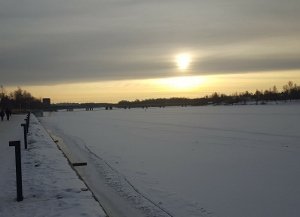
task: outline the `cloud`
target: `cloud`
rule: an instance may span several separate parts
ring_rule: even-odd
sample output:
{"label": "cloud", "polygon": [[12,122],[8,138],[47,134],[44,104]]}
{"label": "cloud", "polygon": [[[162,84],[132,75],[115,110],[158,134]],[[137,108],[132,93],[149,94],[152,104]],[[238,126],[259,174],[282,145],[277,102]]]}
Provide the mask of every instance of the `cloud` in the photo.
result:
{"label": "cloud", "polygon": [[1,3],[0,14],[0,68],[1,82],[5,85],[44,84],[84,81],[119,80],[124,79],[165,77],[174,75],[175,67],[172,59],[176,52],[184,51],[190,51],[202,57],[193,66],[192,74],[243,73],[241,72],[299,69],[300,44],[296,42],[300,39],[300,27],[297,23],[300,19],[300,2],[296,0],[283,1],[277,0],[254,1],[232,0],[225,1],[219,0],[206,1],[198,0],[155,0],[150,1],[142,0],[67,0],[63,1],[57,0],[49,1],[29,0],[25,2],[5,1]]}
{"label": "cloud", "polygon": [[202,61],[204,62],[198,63],[196,67],[201,74],[222,74],[235,73],[264,72],[286,70],[296,70],[300,69],[300,56],[288,56],[281,55],[283,56],[275,56],[253,57],[244,58],[238,57],[227,57],[229,56],[221,57],[207,58]]}

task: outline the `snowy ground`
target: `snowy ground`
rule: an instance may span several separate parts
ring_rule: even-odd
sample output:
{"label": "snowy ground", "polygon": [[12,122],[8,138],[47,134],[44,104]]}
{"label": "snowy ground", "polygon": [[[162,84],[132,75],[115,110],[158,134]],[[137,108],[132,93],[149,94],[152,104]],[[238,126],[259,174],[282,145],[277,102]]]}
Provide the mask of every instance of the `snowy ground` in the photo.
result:
{"label": "snowy ground", "polygon": [[133,207],[143,214],[137,216],[169,216],[184,217],[205,216],[236,217],[298,217],[300,213],[300,104],[289,105],[210,106],[190,108],[138,109],[104,111],[106,110],[64,112],[50,113],[41,119],[42,123],[53,134],[59,137],[60,143],[73,158],[87,161],[89,166],[81,171],[88,184],[103,203],[104,207],[112,210],[119,209],[118,216],[126,216],[127,207]]}
{"label": "snowy ground", "polygon": [[[22,127],[19,125],[24,122],[25,115],[13,115],[11,121],[6,121],[0,122],[0,157],[1,161],[0,168],[0,217],[66,217],[70,216],[75,217],[102,217],[106,216],[100,206],[95,200],[86,186],[78,177],[68,164],[66,159],[34,116],[31,117],[31,122],[30,131],[28,139],[28,149],[24,151]],[[14,153],[14,148],[7,145],[9,140],[21,140],[22,144],[23,191],[24,199],[22,202],[16,202],[16,189]]]}

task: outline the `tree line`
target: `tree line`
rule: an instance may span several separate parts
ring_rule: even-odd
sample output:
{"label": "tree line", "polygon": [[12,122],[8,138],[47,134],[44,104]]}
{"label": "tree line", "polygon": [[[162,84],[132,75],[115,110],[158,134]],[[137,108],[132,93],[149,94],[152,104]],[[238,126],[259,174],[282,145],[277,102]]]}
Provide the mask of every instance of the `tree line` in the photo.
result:
{"label": "tree line", "polygon": [[[179,106],[189,106],[214,105],[223,105],[246,104],[250,102],[258,104],[263,104],[270,101],[276,102],[281,101],[286,101],[284,102],[300,99],[300,86],[290,80],[288,83],[283,86],[280,92],[276,86],[263,91],[256,90],[254,93],[247,91],[240,93],[236,93],[228,95],[216,92],[200,98],[194,98],[194,99],[179,97],[150,99],[130,101],[124,100],[121,101],[116,104],[98,103],[76,103],[68,106],[77,107],[99,107],[112,106],[125,108],[136,107],[145,107],[143,108],[152,107]],[[41,109],[45,108],[41,100],[41,99],[33,97],[30,93],[25,90],[18,88],[14,91],[7,93],[1,85],[0,94],[0,109],[4,109],[8,108],[10,109],[24,111],[24,110]],[[56,104],[50,106],[54,109],[57,109],[61,107],[66,107],[66,105]]]}
{"label": "tree line", "polygon": [[0,108],[4,109],[8,108],[9,109],[17,110],[21,111],[35,109],[39,109],[43,108],[43,105],[41,99],[36,98],[31,95],[32,94],[28,92],[25,90],[20,89],[22,88],[17,88],[16,90],[9,93],[8,93],[4,90],[3,86],[1,86],[0,99]]}
{"label": "tree line", "polygon": [[214,105],[227,105],[242,104],[246,104],[250,102],[257,104],[264,104],[267,102],[272,101],[276,102],[281,101],[286,101],[284,102],[300,99],[300,87],[295,82],[290,81],[282,87],[282,91],[279,91],[277,87],[275,86],[266,90],[257,90],[253,93],[247,91],[228,95],[221,93],[215,92],[209,95],[199,98],[189,99],[191,98],[182,98],[180,97],[151,99],[130,101],[123,100],[118,102],[118,106],[123,107],[154,107],[177,106],[189,106]]}

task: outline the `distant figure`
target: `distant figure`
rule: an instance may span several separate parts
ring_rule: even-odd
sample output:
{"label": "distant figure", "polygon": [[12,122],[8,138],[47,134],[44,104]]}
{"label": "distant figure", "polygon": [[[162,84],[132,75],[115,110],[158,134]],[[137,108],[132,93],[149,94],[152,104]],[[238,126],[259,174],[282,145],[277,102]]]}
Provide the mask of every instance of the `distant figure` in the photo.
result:
{"label": "distant figure", "polygon": [[1,110],[0,113],[1,121],[3,121],[5,114],[3,110]]}
{"label": "distant figure", "polygon": [[5,112],[7,120],[9,120],[11,115],[11,111],[8,109],[6,109]]}

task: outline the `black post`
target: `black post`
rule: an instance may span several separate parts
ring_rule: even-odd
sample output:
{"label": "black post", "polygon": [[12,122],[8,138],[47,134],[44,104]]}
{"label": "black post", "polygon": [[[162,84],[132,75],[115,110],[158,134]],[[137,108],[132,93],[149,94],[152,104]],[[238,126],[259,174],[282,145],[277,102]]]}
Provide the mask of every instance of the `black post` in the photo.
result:
{"label": "black post", "polygon": [[23,126],[24,134],[24,141],[25,149],[27,149],[27,132],[26,128],[27,128],[26,124],[21,124],[22,128]]}
{"label": "black post", "polygon": [[26,133],[28,133],[29,124],[28,119],[28,118],[23,119],[25,120],[26,126]]}
{"label": "black post", "polygon": [[28,121],[27,130],[27,134],[29,132],[29,128],[30,120],[30,112],[28,112],[28,116],[27,117]]}
{"label": "black post", "polygon": [[21,158],[20,141],[9,141],[9,146],[14,146],[15,148],[15,155],[16,173],[16,177],[17,195],[17,200],[18,202],[23,200],[22,180],[22,175],[21,162]]}

